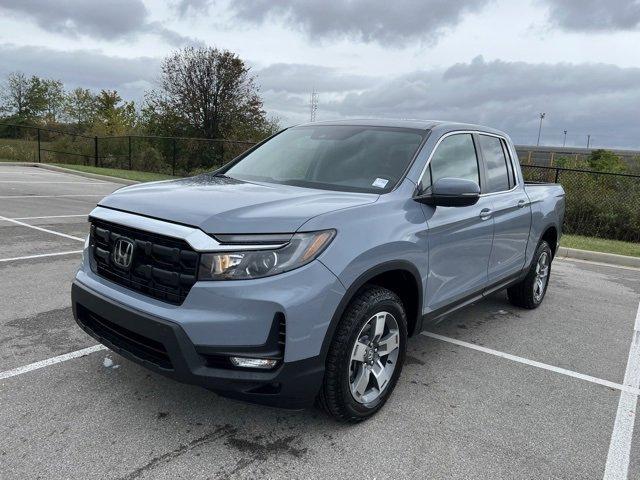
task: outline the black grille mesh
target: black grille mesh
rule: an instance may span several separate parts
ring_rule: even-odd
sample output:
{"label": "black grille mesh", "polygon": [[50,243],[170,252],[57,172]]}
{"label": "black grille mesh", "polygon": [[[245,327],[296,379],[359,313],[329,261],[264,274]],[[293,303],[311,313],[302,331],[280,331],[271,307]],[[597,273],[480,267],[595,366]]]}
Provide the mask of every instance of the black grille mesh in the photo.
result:
{"label": "black grille mesh", "polygon": [[143,360],[145,360],[165,369],[173,369],[172,363],[167,351],[163,344],[159,342],[134,332],[112,322],[90,311],[78,303],[77,308],[78,318],[82,324],[99,337]]}
{"label": "black grille mesh", "polygon": [[[181,304],[196,280],[199,255],[185,241],[143,231],[91,218],[90,243],[91,266],[95,273],[113,282],[154,298],[174,304]],[[121,268],[114,263],[112,254],[116,242],[122,236],[134,244],[132,265],[127,269]]]}

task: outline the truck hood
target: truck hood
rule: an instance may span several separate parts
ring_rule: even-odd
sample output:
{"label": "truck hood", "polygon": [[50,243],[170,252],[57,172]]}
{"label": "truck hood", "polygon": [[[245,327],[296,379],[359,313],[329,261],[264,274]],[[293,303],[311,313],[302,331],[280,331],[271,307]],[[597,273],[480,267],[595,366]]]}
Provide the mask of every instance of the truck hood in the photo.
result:
{"label": "truck hood", "polygon": [[230,178],[206,174],[184,179],[141,184],[122,188],[101,200],[97,205],[196,227],[207,233],[293,233],[312,217],[335,210],[375,202],[379,196],[374,194],[340,192],[276,184],[242,181]]}

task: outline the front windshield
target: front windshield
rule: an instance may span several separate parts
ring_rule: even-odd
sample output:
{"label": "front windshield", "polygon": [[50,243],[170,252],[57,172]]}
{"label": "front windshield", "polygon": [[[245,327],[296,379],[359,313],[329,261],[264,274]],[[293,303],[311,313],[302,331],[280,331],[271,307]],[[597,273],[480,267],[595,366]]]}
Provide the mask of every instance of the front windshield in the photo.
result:
{"label": "front windshield", "polygon": [[256,149],[224,172],[227,176],[241,180],[269,182],[333,190],[382,193],[390,191],[401,178],[425,136],[427,131],[402,128],[359,126],[345,126],[318,125],[296,127],[286,130]]}

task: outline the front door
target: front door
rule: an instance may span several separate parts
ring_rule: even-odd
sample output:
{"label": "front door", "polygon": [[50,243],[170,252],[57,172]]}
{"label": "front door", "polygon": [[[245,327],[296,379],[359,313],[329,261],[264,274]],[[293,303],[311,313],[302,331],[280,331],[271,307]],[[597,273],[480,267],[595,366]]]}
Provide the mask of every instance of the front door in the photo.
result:
{"label": "front door", "polygon": [[[422,205],[428,225],[429,269],[425,296],[426,314],[439,311],[454,303],[480,293],[487,283],[487,269],[492,246],[493,230],[492,204],[490,198],[482,196],[476,205],[461,207],[434,207]],[[422,191],[438,179],[448,177],[469,179],[478,183],[482,189],[483,184],[480,172],[477,151],[473,135],[469,133],[455,133],[444,137],[437,146],[435,151],[420,183]]]}

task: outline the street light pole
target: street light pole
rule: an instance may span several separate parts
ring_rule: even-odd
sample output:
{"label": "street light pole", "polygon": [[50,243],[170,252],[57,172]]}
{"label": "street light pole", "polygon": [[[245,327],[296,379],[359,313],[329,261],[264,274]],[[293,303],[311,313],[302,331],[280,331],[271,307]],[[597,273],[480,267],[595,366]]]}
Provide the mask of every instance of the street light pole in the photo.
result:
{"label": "street light pole", "polygon": [[565,147],[566,143],[567,130],[564,130],[563,146],[563,148]]}
{"label": "street light pole", "polygon": [[541,113],[539,114],[540,118],[539,129],[537,141],[536,146],[539,146],[541,134],[542,122],[546,115],[546,113]]}

